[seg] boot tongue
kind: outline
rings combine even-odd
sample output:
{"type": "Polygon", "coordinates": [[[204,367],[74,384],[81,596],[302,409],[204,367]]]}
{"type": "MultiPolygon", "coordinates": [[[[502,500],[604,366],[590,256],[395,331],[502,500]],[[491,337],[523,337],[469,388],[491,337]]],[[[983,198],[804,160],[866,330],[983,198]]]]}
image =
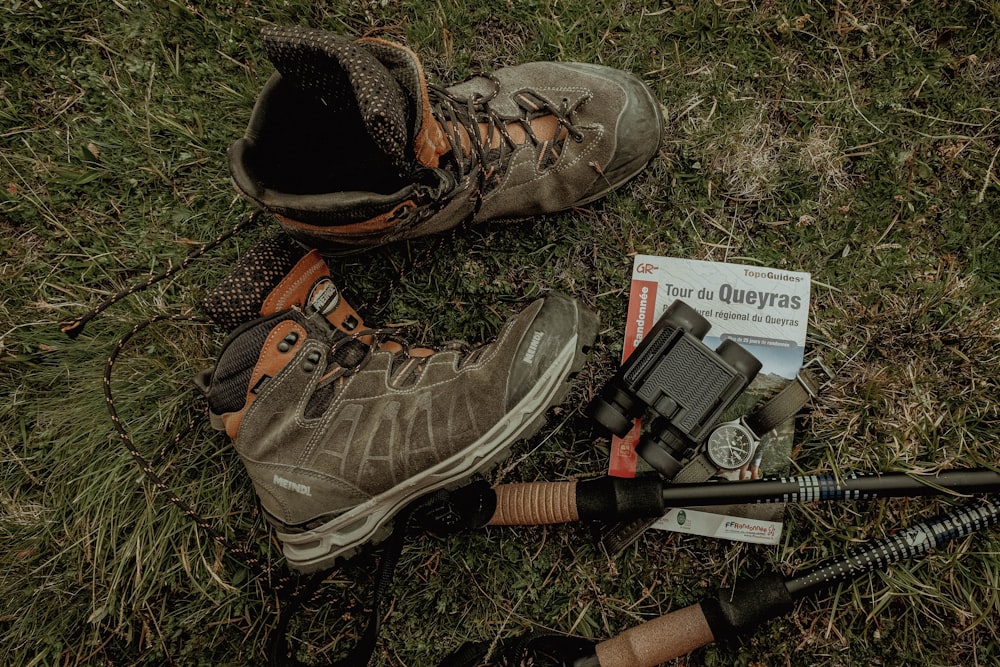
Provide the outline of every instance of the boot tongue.
{"type": "MultiPolygon", "coordinates": [[[[331,324],[344,333],[351,334],[364,328],[364,324],[359,315],[342,296],[330,277],[329,267],[317,249],[313,249],[300,259],[268,295],[262,304],[260,314],[264,316],[296,306],[307,312],[315,312],[321,315],[331,324]]],[[[370,336],[363,336],[358,339],[368,344],[370,336]]]]}
{"type": "Polygon", "coordinates": [[[275,235],[262,240],[249,249],[223,280],[203,298],[202,307],[205,313],[226,331],[230,332],[247,322],[261,317],[262,304],[267,300],[268,296],[302,258],[306,251],[286,235],[275,235]]]}
{"type": "Polygon", "coordinates": [[[413,129],[412,138],[412,149],[419,164],[432,169],[439,167],[440,158],[453,149],[445,134],[445,130],[432,114],[427,80],[419,59],[410,49],[391,42],[373,38],[359,39],[357,43],[374,55],[388,70],[404,89],[412,106],[413,129]]]}
{"type": "Polygon", "coordinates": [[[332,325],[347,335],[364,328],[364,323],[356,312],[341,295],[331,279],[328,265],[317,250],[306,251],[286,235],[276,235],[262,240],[250,248],[222,282],[202,300],[203,311],[227,331],[232,331],[244,323],[294,307],[320,313],[332,325]]]}
{"type": "MultiPolygon", "coordinates": [[[[411,172],[414,159],[413,140],[417,105],[391,71],[373,54],[349,38],[310,28],[269,26],[263,30],[263,44],[268,57],[284,79],[331,109],[331,118],[344,114],[357,114],[370,138],[403,175],[411,172]]],[[[396,75],[405,59],[392,64],[396,75]]],[[[415,67],[420,67],[413,57],[415,67]]]]}

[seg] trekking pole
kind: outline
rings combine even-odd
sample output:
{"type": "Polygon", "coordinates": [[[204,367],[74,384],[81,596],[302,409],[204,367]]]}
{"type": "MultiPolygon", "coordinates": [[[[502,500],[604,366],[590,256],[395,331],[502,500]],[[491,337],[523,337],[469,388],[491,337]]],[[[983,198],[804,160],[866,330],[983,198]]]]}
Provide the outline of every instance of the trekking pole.
{"type": "Polygon", "coordinates": [[[614,521],[643,517],[660,517],[670,507],[694,507],[752,503],[801,503],[817,501],[874,500],[883,498],[943,495],[1000,494],[1000,473],[987,468],[943,470],[935,475],[914,475],[906,473],[883,473],[853,474],[841,479],[832,475],[813,475],[793,477],[767,477],[757,480],[668,484],[658,477],[636,478],[603,477],[582,481],[506,484],[493,487],[496,500],[496,509],[486,525],[539,525],[590,520],[614,521]]]}
{"type": "Polygon", "coordinates": [[[833,558],[789,579],[776,573],[740,582],[731,587],[720,590],[719,595],[639,625],[596,645],[594,654],[573,660],[572,667],[651,667],[683,655],[715,641],[732,639],[748,633],[761,623],[791,611],[796,600],[841,582],[849,582],[864,574],[914,556],[922,555],[957,538],[986,529],[1000,522],[1000,507],[995,497],[977,501],[911,527],[889,537],[864,543],[844,556],[833,558]]]}

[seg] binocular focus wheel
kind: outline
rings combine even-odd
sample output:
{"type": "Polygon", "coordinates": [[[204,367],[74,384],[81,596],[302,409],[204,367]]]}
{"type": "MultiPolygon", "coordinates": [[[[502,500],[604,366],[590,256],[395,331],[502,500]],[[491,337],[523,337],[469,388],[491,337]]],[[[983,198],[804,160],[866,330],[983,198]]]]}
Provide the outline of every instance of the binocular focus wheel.
{"type": "Polygon", "coordinates": [[[737,343],[731,340],[724,340],[717,349],[718,356],[746,378],[748,383],[754,379],[762,367],[762,363],[753,355],[737,343]]]}
{"type": "Polygon", "coordinates": [[[605,427],[610,432],[620,437],[625,435],[632,429],[633,421],[622,413],[621,409],[614,405],[609,403],[600,397],[596,397],[591,406],[590,416],[601,425],[605,427]]]}
{"type": "Polygon", "coordinates": [[[682,301],[677,300],[664,312],[663,319],[675,328],[681,328],[700,340],[707,334],[712,325],[692,307],[682,301]]]}

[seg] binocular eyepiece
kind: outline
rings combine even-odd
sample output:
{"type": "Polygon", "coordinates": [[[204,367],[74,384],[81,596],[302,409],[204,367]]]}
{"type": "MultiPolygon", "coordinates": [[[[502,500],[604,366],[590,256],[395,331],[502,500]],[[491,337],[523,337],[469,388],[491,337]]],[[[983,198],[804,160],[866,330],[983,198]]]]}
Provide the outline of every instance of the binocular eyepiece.
{"type": "Polygon", "coordinates": [[[618,437],[625,436],[648,407],[657,416],[636,447],[637,454],[668,479],[676,475],[687,452],[702,442],[726,410],[754,379],[763,365],[758,359],[732,340],[724,340],[715,351],[702,342],[712,325],[689,305],[678,299],[663,313],[623,365],[588,407],[589,417],[618,437]]]}

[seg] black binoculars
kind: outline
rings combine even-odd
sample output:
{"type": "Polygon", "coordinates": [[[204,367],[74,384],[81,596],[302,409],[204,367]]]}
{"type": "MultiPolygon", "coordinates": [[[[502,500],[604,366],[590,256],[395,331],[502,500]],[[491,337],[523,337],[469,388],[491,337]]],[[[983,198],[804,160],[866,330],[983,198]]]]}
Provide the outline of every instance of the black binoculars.
{"type": "Polygon", "coordinates": [[[589,417],[615,435],[625,436],[648,407],[657,415],[636,448],[636,453],[668,479],[675,475],[687,453],[703,441],[728,408],[755,378],[763,365],[756,357],[732,340],[724,340],[715,351],[702,342],[712,325],[689,305],[678,299],[670,305],[612,378],[588,406],[589,417]]]}

